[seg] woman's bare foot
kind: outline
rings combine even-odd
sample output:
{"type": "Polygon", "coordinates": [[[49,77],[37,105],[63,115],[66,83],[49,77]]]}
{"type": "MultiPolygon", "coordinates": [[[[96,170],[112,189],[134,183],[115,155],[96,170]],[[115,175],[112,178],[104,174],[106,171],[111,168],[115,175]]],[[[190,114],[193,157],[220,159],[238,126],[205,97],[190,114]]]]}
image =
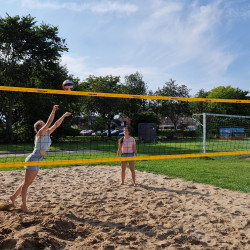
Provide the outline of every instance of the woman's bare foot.
{"type": "Polygon", "coordinates": [[[24,212],[28,212],[27,206],[25,206],[21,205],[21,210],[24,212]]]}
{"type": "Polygon", "coordinates": [[[10,199],[13,205],[14,207],[15,205],[15,198],[12,196],[10,196],[10,199]]]}

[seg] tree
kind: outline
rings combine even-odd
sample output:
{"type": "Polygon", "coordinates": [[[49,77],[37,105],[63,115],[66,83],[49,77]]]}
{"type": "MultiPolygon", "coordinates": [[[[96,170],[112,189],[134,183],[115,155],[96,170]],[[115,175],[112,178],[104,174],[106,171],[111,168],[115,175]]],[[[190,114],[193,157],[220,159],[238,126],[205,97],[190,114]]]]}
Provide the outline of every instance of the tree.
{"type": "MultiPolygon", "coordinates": [[[[156,101],[157,105],[156,107],[156,111],[159,112],[162,117],[163,118],[168,117],[173,123],[176,130],[177,130],[177,128],[178,122],[180,118],[185,116],[190,115],[189,103],[184,101],[172,101],[158,100],[160,101],[156,101]]],[[[175,83],[175,80],[171,79],[170,80],[170,81],[165,83],[165,85],[162,89],[158,89],[155,93],[156,95],[161,96],[183,97],[190,97],[189,95],[189,91],[185,85],[179,85],[175,83]]]]}
{"type": "MultiPolygon", "coordinates": [[[[122,112],[121,116],[128,117],[132,120],[131,126],[132,126],[131,132],[135,134],[137,133],[137,127],[134,127],[136,123],[138,116],[145,116],[142,113],[148,110],[148,101],[145,99],[139,99],[127,98],[120,101],[123,102],[122,107],[122,112]],[[132,121],[134,120],[135,122],[132,121]]],[[[147,95],[147,86],[145,82],[143,80],[143,76],[138,72],[136,72],[136,73],[125,76],[125,82],[122,86],[122,93],[126,94],[135,95],[147,95]]]]}
{"type": "Polygon", "coordinates": [[[160,120],[159,121],[159,117],[155,112],[149,111],[140,111],[131,121],[131,133],[136,136],[138,135],[138,127],[139,123],[154,123],[159,124],[160,120]]]}
{"type": "Polygon", "coordinates": [[[145,95],[147,92],[147,86],[145,82],[143,80],[143,75],[138,72],[136,72],[136,73],[128,75],[125,76],[125,80],[124,89],[125,92],[128,92],[128,94],[143,95],[145,95]]]}
{"type": "MultiPolygon", "coordinates": [[[[140,73],[136,72],[135,74],[132,74],[125,76],[125,82],[122,86],[122,93],[126,94],[135,95],[146,95],[147,93],[147,86],[143,79],[142,75],[140,73]]],[[[131,118],[135,116],[135,112],[136,113],[140,112],[140,110],[145,110],[146,102],[146,100],[142,99],[133,99],[127,98],[129,99],[124,99],[124,108],[123,113],[131,118]]]]}
{"type": "MultiPolygon", "coordinates": [[[[205,113],[209,112],[208,105],[206,102],[191,102],[190,105],[190,109],[192,114],[196,114],[205,113]]],[[[207,98],[208,96],[208,92],[203,89],[199,90],[195,95],[195,98],[207,98]]]]}
{"type": "MultiPolygon", "coordinates": [[[[210,102],[212,103],[208,103],[209,112],[212,113],[224,114],[235,115],[250,115],[249,110],[249,105],[247,104],[224,103],[222,103],[210,102]]],[[[220,86],[215,88],[208,92],[207,98],[220,99],[232,99],[247,100],[250,98],[247,96],[250,92],[248,91],[244,91],[238,88],[234,88],[229,85],[230,86],[223,87],[225,86],[220,86]]]]}
{"type": "MultiPolygon", "coordinates": [[[[82,110],[84,110],[84,114],[100,116],[103,121],[106,123],[102,125],[104,130],[107,125],[109,132],[109,136],[111,131],[111,123],[116,115],[120,113],[121,105],[120,99],[116,98],[98,97],[84,97],[82,105],[82,110]]],[[[81,83],[78,87],[83,91],[93,92],[112,93],[120,93],[120,84],[119,86],[120,77],[116,76],[109,76],[101,77],[89,76],[86,81],[81,83]]]]}
{"type": "MultiPolygon", "coordinates": [[[[64,76],[67,75],[67,70],[59,65],[61,53],[68,50],[65,44],[65,39],[58,37],[58,28],[44,23],[38,25],[34,18],[29,15],[21,17],[17,15],[12,17],[7,14],[7,18],[0,18],[0,85],[31,87],[51,87],[52,83],[56,84],[55,78],[56,70],[60,69],[60,71],[64,76]],[[47,81],[42,81],[44,77],[47,81]]],[[[13,131],[13,127],[16,127],[16,122],[22,120],[19,113],[25,102],[24,97],[29,99],[26,94],[9,92],[1,96],[1,104],[0,109],[1,117],[6,125],[6,141],[10,142],[14,140],[13,131]]],[[[30,113],[40,113],[42,107],[36,104],[37,100],[36,98],[31,98],[32,102],[26,103],[34,112],[30,113]]]]}

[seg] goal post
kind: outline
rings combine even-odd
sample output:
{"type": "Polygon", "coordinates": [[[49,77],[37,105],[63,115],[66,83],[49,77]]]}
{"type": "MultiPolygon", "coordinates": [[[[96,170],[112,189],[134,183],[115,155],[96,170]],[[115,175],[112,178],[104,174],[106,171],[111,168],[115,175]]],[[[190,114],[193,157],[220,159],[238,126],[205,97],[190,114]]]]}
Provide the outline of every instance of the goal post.
{"type": "Polygon", "coordinates": [[[202,142],[203,147],[202,152],[205,153],[213,151],[213,152],[218,150],[221,151],[240,151],[246,148],[247,144],[250,139],[250,116],[229,115],[223,114],[203,113],[201,114],[193,114],[192,118],[196,122],[197,126],[202,132],[202,138],[203,144],[202,142]],[[217,141],[217,145],[215,148],[215,141],[217,141]]]}

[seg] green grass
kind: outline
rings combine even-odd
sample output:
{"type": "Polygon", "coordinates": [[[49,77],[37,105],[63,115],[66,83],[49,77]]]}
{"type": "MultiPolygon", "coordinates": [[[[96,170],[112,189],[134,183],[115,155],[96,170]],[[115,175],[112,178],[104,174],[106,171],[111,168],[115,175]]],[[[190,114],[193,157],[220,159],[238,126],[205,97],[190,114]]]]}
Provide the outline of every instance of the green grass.
{"type": "MultiPolygon", "coordinates": [[[[143,171],[156,174],[165,175],[174,178],[180,178],[187,181],[191,181],[199,183],[203,183],[215,186],[232,190],[237,191],[248,193],[250,192],[250,159],[247,159],[247,156],[231,156],[229,157],[199,158],[175,159],[160,160],[140,161],[136,162],[135,165],[136,170],[143,171]]],[[[101,163],[101,165],[117,165],[117,163],[101,163]]],[[[96,164],[83,164],[86,165],[98,165],[96,164]]]]}
{"type": "MultiPolygon", "coordinates": [[[[161,160],[141,161],[136,162],[136,169],[140,171],[144,171],[167,176],[200,183],[204,183],[223,188],[244,192],[250,192],[250,160],[245,159],[250,156],[244,156],[204,158],[176,159],[161,160]]],[[[98,158],[115,157],[117,149],[117,138],[103,141],[86,138],[81,137],[74,141],[70,140],[64,142],[52,144],[51,151],[64,150],[89,149],[102,151],[98,153],[79,153],[46,155],[45,160],[81,159],[98,158]]],[[[178,140],[174,142],[172,141],[157,143],[147,143],[137,144],[137,148],[140,156],[145,155],[173,154],[200,153],[202,143],[198,140],[178,140]]],[[[227,150],[249,150],[249,142],[241,141],[234,143],[231,141],[225,141],[213,140],[208,142],[207,148],[209,152],[223,151],[227,150]]],[[[0,153],[9,152],[17,152],[30,151],[34,148],[32,143],[23,145],[8,145],[8,149],[5,145],[0,145],[0,153]]],[[[26,155],[12,157],[0,157],[0,162],[19,162],[25,160],[26,155]]],[[[41,168],[71,167],[69,166],[57,166],[42,166],[41,168]]],[[[0,168],[0,170],[5,170],[24,169],[22,168],[0,168]]],[[[112,163],[99,163],[102,165],[118,165],[114,162],[112,163]]],[[[98,165],[96,164],[82,164],[85,165],[98,165]]]]}
{"type": "MultiPolygon", "coordinates": [[[[142,154],[149,155],[172,154],[198,153],[202,152],[202,140],[199,138],[194,138],[192,139],[185,139],[171,140],[162,142],[152,143],[137,143],[137,147],[138,151],[142,154]]],[[[109,138],[105,137],[102,139],[99,137],[69,137],[62,142],[52,144],[50,149],[51,151],[66,150],[89,149],[108,152],[112,154],[117,151],[118,142],[118,138],[116,137],[109,138]]],[[[208,152],[236,151],[240,151],[249,150],[250,146],[250,140],[242,140],[234,141],[227,140],[209,139],[206,146],[208,152]]],[[[0,153],[22,152],[27,151],[33,151],[33,142],[29,144],[0,144],[0,153]]]]}
{"type": "Polygon", "coordinates": [[[143,161],[136,163],[136,169],[153,173],[158,174],[166,175],[170,177],[176,178],[181,178],[185,180],[201,183],[204,183],[223,188],[244,192],[250,192],[250,160],[246,159],[246,156],[238,156],[236,157],[229,157],[222,159],[217,157],[213,158],[203,158],[181,159],[158,160],[152,161],[143,161]]]}

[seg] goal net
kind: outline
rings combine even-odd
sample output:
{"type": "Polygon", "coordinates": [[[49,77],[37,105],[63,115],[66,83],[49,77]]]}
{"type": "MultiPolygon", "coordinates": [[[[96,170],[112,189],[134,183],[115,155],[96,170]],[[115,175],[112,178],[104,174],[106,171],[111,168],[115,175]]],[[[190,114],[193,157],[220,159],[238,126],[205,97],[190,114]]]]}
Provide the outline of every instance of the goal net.
{"type": "Polygon", "coordinates": [[[197,125],[197,131],[199,131],[202,136],[202,148],[203,153],[212,152],[219,152],[242,151],[249,150],[250,136],[250,116],[228,115],[220,114],[204,113],[202,114],[193,114],[193,118],[197,125]]]}

